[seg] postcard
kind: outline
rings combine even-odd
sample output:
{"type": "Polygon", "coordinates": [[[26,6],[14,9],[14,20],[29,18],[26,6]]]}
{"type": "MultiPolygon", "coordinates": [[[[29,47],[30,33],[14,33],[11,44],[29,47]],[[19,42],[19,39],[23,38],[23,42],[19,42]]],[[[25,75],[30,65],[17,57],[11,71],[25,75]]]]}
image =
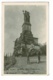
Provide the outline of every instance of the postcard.
{"type": "Polygon", "coordinates": [[[48,2],[44,3],[45,2],[39,2],[33,3],[27,2],[29,3],[24,2],[26,3],[2,3],[3,9],[2,16],[3,14],[3,21],[2,26],[3,24],[3,30],[2,28],[3,32],[3,53],[2,57],[3,55],[2,61],[3,59],[3,74],[29,74],[42,75],[46,74],[44,75],[48,74],[48,2]]]}

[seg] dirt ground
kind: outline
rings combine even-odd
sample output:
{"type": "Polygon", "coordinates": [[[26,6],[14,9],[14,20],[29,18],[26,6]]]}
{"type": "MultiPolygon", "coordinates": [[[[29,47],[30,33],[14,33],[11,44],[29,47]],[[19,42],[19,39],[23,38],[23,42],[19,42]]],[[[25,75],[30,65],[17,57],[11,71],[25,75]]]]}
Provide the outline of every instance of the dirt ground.
{"type": "Polygon", "coordinates": [[[20,57],[16,57],[16,64],[15,65],[10,67],[9,69],[4,71],[4,74],[46,74],[46,56],[41,56],[41,60],[39,64],[38,61],[38,60],[37,56],[33,57],[30,57],[30,63],[27,63],[27,57],[23,57],[19,56],[20,57]]]}

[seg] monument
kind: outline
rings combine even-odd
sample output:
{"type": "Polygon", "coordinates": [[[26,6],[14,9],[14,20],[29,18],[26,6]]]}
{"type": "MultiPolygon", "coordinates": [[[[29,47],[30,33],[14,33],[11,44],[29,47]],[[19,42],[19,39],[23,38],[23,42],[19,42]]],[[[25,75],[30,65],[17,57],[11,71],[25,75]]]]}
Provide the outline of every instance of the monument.
{"type": "Polygon", "coordinates": [[[30,15],[28,11],[23,11],[24,17],[24,22],[22,26],[22,31],[27,30],[31,31],[31,27],[30,20],[30,15]]]}
{"type": "Polygon", "coordinates": [[[34,38],[32,33],[31,30],[30,15],[30,13],[29,12],[25,10],[24,12],[23,10],[24,18],[24,22],[22,26],[22,34],[21,32],[20,37],[15,40],[14,47],[14,53],[13,54],[17,56],[19,53],[19,51],[21,55],[21,47],[22,49],[22,56],[24,54],[25,56],[26,51],[26,47],[27,43],[29,46],[31,43],[36,45],[37,43],[38,45],[38,38],[34,38]]]}

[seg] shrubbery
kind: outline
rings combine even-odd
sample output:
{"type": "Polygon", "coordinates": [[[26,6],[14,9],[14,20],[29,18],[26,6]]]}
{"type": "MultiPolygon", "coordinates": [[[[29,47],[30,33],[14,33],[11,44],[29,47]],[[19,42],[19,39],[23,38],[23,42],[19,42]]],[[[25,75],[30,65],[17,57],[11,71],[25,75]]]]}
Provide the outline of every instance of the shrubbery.
{"type": "Polygon", "coordinates": [[[4,59],[4,70],[7,70],[8,69],[16,63],[16,60],[14,56],[8,56],[10,57],[5,56],[4,59]]]}

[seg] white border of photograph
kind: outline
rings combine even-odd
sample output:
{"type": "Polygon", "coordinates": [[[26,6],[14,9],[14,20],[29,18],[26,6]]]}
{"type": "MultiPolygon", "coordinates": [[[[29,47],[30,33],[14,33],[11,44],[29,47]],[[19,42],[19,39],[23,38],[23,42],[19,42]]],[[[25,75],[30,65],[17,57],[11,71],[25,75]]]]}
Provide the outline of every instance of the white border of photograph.
{"type": "MultiPolygon", "coordinates": [[[[2,26],[2,33],[3,31],[2,36],[3,36],[2,39],[3,37],[2,42],[2,46],[3,44],[2,49],[3,49],[2,52],[3,50],[2,54],[3,52],[2,57],[4,56],[4,33],[5,35],[4,31],[4,27],[5,21],[4,17],[5,13],[4,14],[5,5],[10,5],[8,6],[13,5],[30,5],[28,6],[33,5],[45,5],[46,7],[46,25],[47,23],[46,28],[46,42],[47,46],[46,51],[47,51],[46,60],[46,74],[29,74],[32,75],[48,75],[48,6],[49,6],[48,2],[37,2],[33,3],[35,2],[29,3],[27,2],[26,4],[25,2],[21,3],[23,2],[19,3],[14,2],[16,3],[11,2],[13,3],[2,3],[2,11],[3,9],[2,14],[2,20],[3,20],[2,24],[3,28],[2,26]]],[[[1,71],[3,71],[2,75],[3,73],[4,75],[4,58],[2,58],[2,60],[3,66],[2,64],[3,70],[1,71]]],[[[27,75],[25,74],[5,74],[6,75],[27,75]]]]}
{"type": "MultiPolygon", "coordinates": [[[[49,55],[49,60],[48,58],[49,65],[48,63],[49,69],[48,67],[49,71],[49,75],[48,76],[46,75],[40,75],[42,76],[38,75],[24,75],[26,76],[22,75],[13,76],[15,75],[11,76],[13,75],[10,76],[8,75],[6,76],[5,74],[4,78],[1,74],[2,69],[1,71],[2,68],[1,66],[2,64],[2,56],[1,58],[2,52],[2,44],[0,44],[0,54],[1,52],[0,57],[0,79],[3,80],[8,80],[6,79],[11,80],[11,79],[15,80],[13,79],[18,80],[16,79],[23,80],[21,79],[25,80],[29,79],[30,80],[36,80],[34,79],[39,80],[53,80],[53,0],[46,0],[48,1],[44,0],[42,0],[41,1],[45,2],[43,1],[49,2],[49,36],[48,34],[49,38],[49,41],[48,39],[49,43],[49,51],[48,49],[49,55]]],[[[0,1],[0,43],[2,43],[2,1],[0,1]]],[[[5,1],[7,2],[11,1],[9,2],[13,2],[12,1],[12,0],[8,0],[10,1],[7,0],[3,0],[4,3],[5,1]]],[[[40,0],[36,0],[36,1],[40,1],[40,0]]],[[[26,0],[28,1],[30,0],[26,0]]],[[[31,0],[31,1],[32,1],[33,0],[31,0]]],[[[13,1],[14,1],[15,2],[14,0],[13,1]]]]}

